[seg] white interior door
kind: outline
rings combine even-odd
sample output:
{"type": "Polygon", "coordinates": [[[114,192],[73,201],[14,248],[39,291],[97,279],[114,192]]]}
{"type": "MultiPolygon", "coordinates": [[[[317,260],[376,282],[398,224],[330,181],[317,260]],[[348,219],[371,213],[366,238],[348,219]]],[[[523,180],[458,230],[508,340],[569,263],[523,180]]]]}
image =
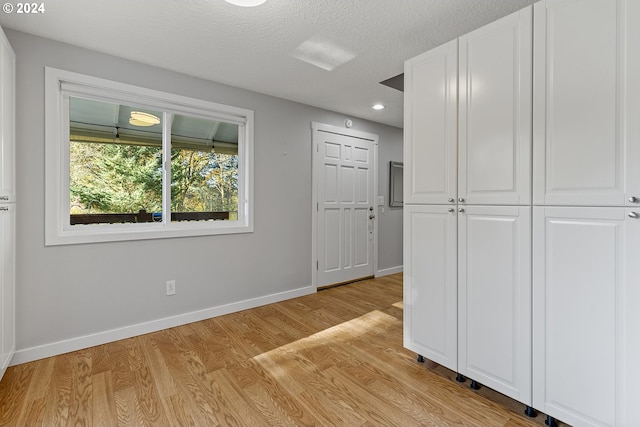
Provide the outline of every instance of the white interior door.
{"type": "Polygon", "coordinates": [[[374,202],[377,136],[324,125],[314,125],[314,184],[316,199],[316,254],[317,286],[324,286],[363,278],[374,274],[374,247],[376,206],[374,202]]]}

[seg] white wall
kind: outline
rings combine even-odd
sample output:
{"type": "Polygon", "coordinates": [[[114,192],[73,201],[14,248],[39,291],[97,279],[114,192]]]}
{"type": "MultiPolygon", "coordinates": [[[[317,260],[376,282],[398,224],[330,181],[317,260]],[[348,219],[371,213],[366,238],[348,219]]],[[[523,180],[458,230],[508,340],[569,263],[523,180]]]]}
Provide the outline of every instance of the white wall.
{"type": "MultiPolygon", "coordinates": [[[[17,55],[17,187],[18,191],[17,250],[17,348],[14,364],[22,362],[276,300],[311,292],[311,121],[343,126],[346,117],[339,114],[191,77],[9,30],[7,35],[17,55]],[[45,65],[140,86],[255,110],[255,232],[250,234],[44,247],[44,69],[45,65]],[[177,295],[165,297],[165,280],[177,281],[177,295]]],[[[379,271],[390,272],[402,265],[402,210],[386,208],[384,214],[379,213],[379,271]]],[[[388,200],[388,161],[402,159],[402,130],[353,118],[354,129],[379,134],[379,188],[388,200]]]]}

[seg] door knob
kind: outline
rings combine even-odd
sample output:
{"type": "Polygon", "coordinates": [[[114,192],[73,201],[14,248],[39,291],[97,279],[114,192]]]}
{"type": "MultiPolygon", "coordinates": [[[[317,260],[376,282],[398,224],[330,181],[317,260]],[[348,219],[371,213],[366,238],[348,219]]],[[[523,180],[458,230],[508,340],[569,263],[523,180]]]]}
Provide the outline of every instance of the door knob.
{"type": "Polygon", "coordinates": [[[638,203],[639,201],[640,200],[636,197],[634,196],[630,196],[632,197],[629,197],[628,201],[632,203],[638,203]]]}
{"type": "Polygon", "coordinates": [[[369,219],[373,220],[374,218],[375,220],[375,215],[374,214],[370,214],[369,217],[369,219]]]}
{"type": "Polygon", "coordinates": [[[635,212],[631,212],[627,215],[631,218],[639,218],[640,216],[640,214],[639,214],[635,212]]]}
{"type": "MultiPolygon", "coordinates": [[[[7,196],[0,196],[0,200],[8,201],[9,199],[9,197],[7,196]]],[[[450,201],[453,201],[451,198],[450,201]]]]}
{"type": "Polygon", "coordinates": [[[454,213],[455,211],[455,209],[453,208],[449,208],[448,211],[450,213],[454,213]]]}
{"type": "Polygon", "coordinates": [[[449,197],[448,202],[452,203],[455,202],[455,199],[453,198],[450,198],[449,197]]]}
{"type": "Polygon", "coordinates": [[[464,209],[463,208],[459,208],[458,211],[458,212],[463,213],[464,211],[464,209]]]}
{"type": "Polygon", "coordinates": [[[459,198],[458,201],[462,203],[466,200],[463,198],[459,198]]]}

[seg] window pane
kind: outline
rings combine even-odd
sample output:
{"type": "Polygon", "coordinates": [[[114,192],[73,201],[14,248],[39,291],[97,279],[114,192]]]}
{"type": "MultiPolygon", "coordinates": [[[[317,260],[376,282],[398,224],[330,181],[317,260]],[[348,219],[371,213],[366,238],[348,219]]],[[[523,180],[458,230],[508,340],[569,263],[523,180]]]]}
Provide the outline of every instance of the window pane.
{"type": "Polygon", "coordinates": [[[191,221],[238,220],[238,125],[212,120],[179,115],[175,115],[172,124],[171,144],[172,148],[171,159],[171,208],[173,221],[191,221]]]}
{"type": "Polygon", "coordinates": [[[70,161],[69,191],[70,201],[70,225],[85,224],[148,222],[161,220],[162,200],[162,113],[134,107],[81,98],[69,97],[70,129],[69,157],[70,161]]]}

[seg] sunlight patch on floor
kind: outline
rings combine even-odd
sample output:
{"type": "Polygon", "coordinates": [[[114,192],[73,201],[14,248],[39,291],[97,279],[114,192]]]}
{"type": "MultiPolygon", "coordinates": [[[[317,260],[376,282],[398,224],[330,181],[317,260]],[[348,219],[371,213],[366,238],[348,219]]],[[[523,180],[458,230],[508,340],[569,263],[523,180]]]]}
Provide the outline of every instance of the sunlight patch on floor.
{"type": "MultiPolygon", "coordinates": [[[[318,371],[316,364],[304,356],[303,352],[334,344],[349,345],[348,341],[368,335],[386,334],[392,324],[400,321],[395,317],[378,310],[374,310],[359,317],[336,325],[303,338],[255,356],[251,359],[259,364],[272,375],[280,380],[289,376],[291,371],[288,367],[295,363],[298,372],[302,370],[308,373],[318,371]]],[[[291,378],[291,387],[296,387],[297,380],[291,378]]]]}

